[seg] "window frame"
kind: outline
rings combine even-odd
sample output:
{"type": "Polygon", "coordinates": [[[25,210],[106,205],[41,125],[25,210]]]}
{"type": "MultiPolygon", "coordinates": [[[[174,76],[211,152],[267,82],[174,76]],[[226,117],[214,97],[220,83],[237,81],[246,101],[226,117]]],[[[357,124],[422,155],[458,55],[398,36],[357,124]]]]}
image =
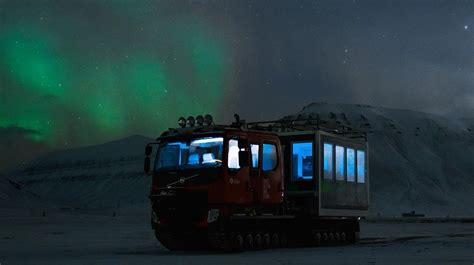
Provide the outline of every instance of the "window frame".
{"type": "Polygon", "coordinates": [[[319,167],[320,181],[323,182],[334,184],[338,183],[343,184],[342,180],[336,180],[336,157],[335,150],[337,145],[344,147],[344,162],[345,166],[344,179],[344,185],[359,186],[368,186],[370,181],[369,156],[369,147],[367,142],[350,141],[343,138],[343,136],[336,135],[326,132],[319,132],[318,143],[319,153],[321,157],[319,160],[319,167]],[[333,145],[332,151],[333,153],[333,179],[325,178],[324,173],[324,143],[333,145]],[[354,150],[354,181],[348,181],[347,176],[347,163],[348,159],[347,152],[348,148],[354,150]],[[359,182],[357,174],[358,168],[357,151],[364,152],[364,182],[359,182]]]}

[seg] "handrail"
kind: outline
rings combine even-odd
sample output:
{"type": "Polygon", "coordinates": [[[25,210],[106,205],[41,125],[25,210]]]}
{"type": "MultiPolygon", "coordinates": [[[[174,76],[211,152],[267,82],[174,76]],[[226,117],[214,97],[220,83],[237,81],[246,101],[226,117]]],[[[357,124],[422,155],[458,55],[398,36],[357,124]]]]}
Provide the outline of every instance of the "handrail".
{"type": "Polygon", "coordinates": [[[244,125],[247,129],[260,130],[272,131],[277,132],[290,132],[294,131],[315,130],[320,130],[352,138],[362,138],[367,142],[367,132],[363,130],[358,129],[345,125],[336,123],[316,117],[317,118],[285,118],[278,120],[265,121],[253,122],[248,122],[244,125]]]}

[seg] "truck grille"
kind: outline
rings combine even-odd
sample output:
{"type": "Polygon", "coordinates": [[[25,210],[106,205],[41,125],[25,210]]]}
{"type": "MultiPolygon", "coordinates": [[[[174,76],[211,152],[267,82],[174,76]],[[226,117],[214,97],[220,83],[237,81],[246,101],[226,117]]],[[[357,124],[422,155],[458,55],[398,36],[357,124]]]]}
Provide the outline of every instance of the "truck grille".
{"type": "Polygon", "coordinates": [[[160,196],[152,198],[153,204],[153,208],[159,218],[167,219],[169,223],[176,224],[180,224],[200,221],[205,217],[207,210],[208,197],[206,192],[187,191],[177,190],[173,196],[160,196]]]}

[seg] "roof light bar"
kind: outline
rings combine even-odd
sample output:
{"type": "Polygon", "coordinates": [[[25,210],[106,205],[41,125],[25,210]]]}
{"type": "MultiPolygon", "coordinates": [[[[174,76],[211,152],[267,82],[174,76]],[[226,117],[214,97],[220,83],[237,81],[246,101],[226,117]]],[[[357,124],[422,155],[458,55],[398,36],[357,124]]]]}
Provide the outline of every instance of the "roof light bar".
{"type": "Polygon", "coordinates": [[[180,117],[178,120],[178,125],[182,128],[184,128],[186,125],[186,119],[184,117],[180,117]]]}
{"type": "Polygon", "coordinates": [[[204,123],[208,126],[210,126],[213,122],[213,118],[210,114],[206,114],[204,117],[204,123]]]}
{"type": "Polygon", "coordinates": [[[205,114],[207,115],[197,115],[196,118],[192,116],[190,116],[186,119],[185,117],[180,117],[178,120],[178,125],[182,128],[186,127],[186,126],[190,127],[194,127],[195,125],[200,126],[205,126],[203,125],[209,126],[213,124],[213,117],[209,114],[205,114]]]}
{"type": "Polygon", "coordinates": [[[196,118],[197,127],[198,126],[203,126],[204,121],[204,117],[202,115],[198,115],[196,118]]]}
{"type": "Polygon", "coordinates": [[[194,127],[195,123],[195,120],[193,116],[189,116],[187,119],[187,125],[190,127],[194,127]]]}

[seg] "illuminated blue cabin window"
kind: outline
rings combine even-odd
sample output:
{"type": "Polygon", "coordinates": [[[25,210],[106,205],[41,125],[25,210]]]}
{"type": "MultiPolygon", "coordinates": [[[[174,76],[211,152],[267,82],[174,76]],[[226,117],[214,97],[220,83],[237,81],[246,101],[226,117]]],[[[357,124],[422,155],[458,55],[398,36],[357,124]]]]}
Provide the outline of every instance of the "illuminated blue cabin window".
{"type": "Polygon", "coordinates": [[[199,163],[199,154],[190,154],[188,158],[188,165],[198,165],[199,163]]]}
{"type": "Polygon", "coordinates": [[[323,160],[324,179],[333,179],[333,145],[328,143],[324,143],[323,160]]]}
{"type": "Polygon", "coordinates": [[[276,145],[272,144],[263,144],[262,165],[262,171],[271,171],[275,169],[277,165],[277,152],[276,145]]]}
{"type": "Polygon", "coordinates": [[[258,168],[259,158],[259,145],[257,144],[250,144],[250,150],[252,161],[252,165],[251,163],[252,168],[258,168]]]}
{"type": "Polygon", "coordinates": [[[347,181],[350,182],[355,182],[355,150],[350,148],[347,148],[346,166],[347,176],[347,181]]]}
{"type": "Polygon", "coordinates": [[[228,145],[228,168],[231,169],[238,169],[240,168],[239,161],[239,153],[238,140],[234,139],[230,139],[228,145]]]}
{"type": "Polygon", "coordinates": [[[298,143],[292,143],[292,180],[309,180],[313,179],[313,142],[300,142],[298,143]]]}
{"type": "Polygon", "coordinates": [[[161,145],[160,146],[157,152],[157,156],[155,162],[155,170],[178,168],[185,168],[218,167],[222,165],[223,149],[223,137],[206,137],[204,138],[198,138],[194,139],[189,142],[166,142],[161,145]]]}
{"type": "Polygon", "coordinates": [[[357,150],[357,182],[360,183],[365,183],[365,152],[360,150],[357,150]]]}
{"type": "Polygon", "coordinates": [[[345,167],[344,162],[344,147],[340,146],[336,146],[335,152],[336,152],[336,175],[336,180],[344,180],[344,171],[345,167]]]}

